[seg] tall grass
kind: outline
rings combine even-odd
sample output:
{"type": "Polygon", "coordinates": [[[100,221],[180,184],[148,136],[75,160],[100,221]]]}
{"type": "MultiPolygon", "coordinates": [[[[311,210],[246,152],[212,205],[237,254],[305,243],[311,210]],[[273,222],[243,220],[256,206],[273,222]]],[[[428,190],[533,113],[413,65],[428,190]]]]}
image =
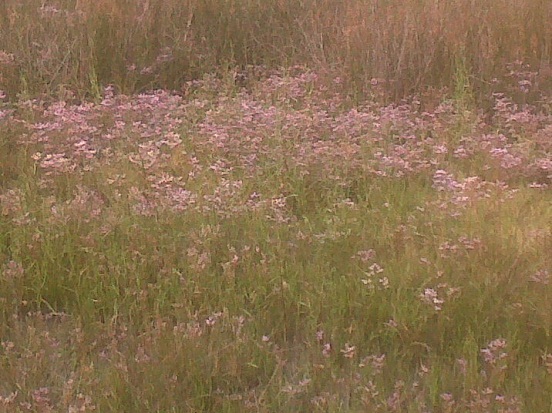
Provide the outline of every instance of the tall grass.
{"type": "Polygon", "coordinates": [[[293,0],[264,1],[252,0],[117,0],[54,0],[46,2],[35,0],[5,0],[0,3],[0,51],[4,52],[0,61],[0,88],[11,98],[21,95],[51,94],[98,98],[102,86],[114,83],[124,94],[155,88],[180,89],[186,81],[199,78],[204,74],[256,65],[283,67],[293,64],[306,64],[343,79],[345,88],[356,97],[375,95],[373,84],[385,82],[385,92],[388,97],[396,98],[434,88],[454,88],[457,71],[464,71],[477,98],[492,89],[493,80],[509,73],[505,64],[518,61],[529,64],[534,75],[530,87],[536,100],[539,91],[549,87],[552,29],[552,6],[548,0],[416,1],[380,0],[373,1],[293,0]]]}
{"type": "Polygon", "coordinates": [[[360,412],[527,413],[552,411],[552,126],[551,79],[552,5],[546,0],[373,0],[338,1],[322,0],[4,0],[0,2],[0,410],[8,412],[360,412]]]}

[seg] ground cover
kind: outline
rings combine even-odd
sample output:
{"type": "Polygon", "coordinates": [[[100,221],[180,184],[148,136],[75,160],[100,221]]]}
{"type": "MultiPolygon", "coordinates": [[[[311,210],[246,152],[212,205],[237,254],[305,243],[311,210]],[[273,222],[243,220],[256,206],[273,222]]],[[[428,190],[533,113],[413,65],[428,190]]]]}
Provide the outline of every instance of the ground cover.
{"type": "Polygon", "coordinates": [[[71,102],[33,98],[4,104],[0,112],[0,404],[5,411],[192,412],[545,412],[552,408],[551,284],[552,246],[552,118],[549,101],[527,106],[503,94],[493,94],[491,110],[477,110],[468,94],[444,95],[432,106],[413,97],[391,105],[368,101],[358,104],[343,92],[339,76],[330,82],[303,66],[269,71],[246,85],[236,85],[233,77],[208,76],[187,83],[179,94],[162,90],[127,96],[106,87],[98,101],[71,102]]]}

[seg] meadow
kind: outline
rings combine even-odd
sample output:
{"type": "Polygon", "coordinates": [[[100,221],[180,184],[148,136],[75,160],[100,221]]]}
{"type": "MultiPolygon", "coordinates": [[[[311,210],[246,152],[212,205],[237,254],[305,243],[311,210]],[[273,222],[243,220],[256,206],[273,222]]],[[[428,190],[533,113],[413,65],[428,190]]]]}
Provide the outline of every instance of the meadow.
{"type": "Polygon", "coordinates": [[[552,140],[551,4],[541,0],[449,1],[212,0],[158,1],[4,0],[0,8],[0,412],[343,412],[528,413],[552,411],[552,140]]]}

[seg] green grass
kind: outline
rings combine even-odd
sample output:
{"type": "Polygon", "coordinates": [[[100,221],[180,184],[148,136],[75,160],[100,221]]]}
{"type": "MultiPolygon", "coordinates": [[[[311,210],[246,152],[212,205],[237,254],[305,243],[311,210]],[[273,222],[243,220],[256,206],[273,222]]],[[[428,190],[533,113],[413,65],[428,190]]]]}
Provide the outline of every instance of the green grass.
{"type": "Polygon", "coordinates": [[[552,412],[552,217],[549,72],[550,46],[549,4],[545,0],[457,2],[403,1],[142,1],[0,1],[0,95],[7,94],[0,102],[0,410],[8,412],[444,412],[552,412]]]}
{"type": "MultiPolygon", "coordinates": [[[[250,143],[229,140],[220,148],[205,146],[210,136],[196,129],[210,114],[193,113],[176,129],[186,141],[149,167],[130,161],[136,148],[131,130],[127,140],[113,142],[114,156],[93,159],[72,171],[52,174],[30,155],[34,153],[61,150],[70,133],[55,131],[49,144],[12,145],[19,138],[1,130],[11,155],[2,165],[3,211],[0,217],[0,256],[3,263],[0,309],[2,341],[0,394],[7,411],[47,411],[74,410],[179,412],[298,411],[352,412],[485,411],[548,411],[551,402],[550,372],[543,363],[551,349],[550,285],[530,278],[550,270],[552,199],[548,190],[528,188],[521,177],[511,176],[511,188],[487,180],[458,192],[436,191],[431,169],[393,178],[361,169],[374,164],[377,150],[391,151],[408,143],[375,142],[355,147],[355,138],[330,138],[322,144],[329,149],[312,157],[308,140],[289,141],[284,123],[263,137],[255,167],[245,167],[244,160],[251,152],[250,143]],[[185,187],[197,194],[195,202],[178,211],[164,206],[162,186],[152,186],[163,173],[186,180],[185,187]],[[485,361],[482,350],[501,337],[506,347],[493,349],[495,359],[485,361]],[[139,213],[138,203],[154,204],[150,212],[139,213]],[[468,204],[454,203],[458,194],[468,196],[468,204]],[[223,167],[216,162],[231,158],[233,163],[223,167]],[[257,202],[248,204],[253,192],[259,193],[257,202]]],[[[467,161],[449,156],[438,163],[462,177],[483,170],[483,152],[467,161]]],[[[453,148],[459,122],[474,118],[460,113],[445,131],[453,148]]],[[[241,118],[237,115],[227,112],[228,126],[241,118]]],[[[278,108],[293,114],[285,98],[278,108]]],[[[239,106],[243,95],[230,101],[239,106]]]]}

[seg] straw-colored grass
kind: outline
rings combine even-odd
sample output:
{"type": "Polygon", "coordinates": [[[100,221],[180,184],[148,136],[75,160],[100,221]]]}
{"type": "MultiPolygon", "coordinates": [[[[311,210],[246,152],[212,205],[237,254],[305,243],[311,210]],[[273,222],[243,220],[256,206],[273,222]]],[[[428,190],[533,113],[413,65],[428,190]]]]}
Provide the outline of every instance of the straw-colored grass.
{"type": "Polygon", "coordinates": [[[113,84],[126,93],[155,88],[178,89],[187,81],[212,72],[263,64],[272,67],[306,64],[342,77],[347,91],[358,99],[374,93],[371,86],[375,79],[385,82],[386,95],[392,98],[423,92],[429,88],[455,87],[459,73],[468,77],[470,86],[479,97],[491,90],[494,80],[508,73],[506,64],[517,61],[529,64],[534,75],[530,88],[533,95],[550,85],[550,62],[552,47],[552,4],[546,0],[481,0],[477,1],[441,0],[404,1],[400,0],[351,1],[317,0],[226,0],[56,0],[5,0],[0,3],[0,50],[14,56],[11,62],[0,61],[0,88],[13,98],[17,95],[55,94],[62,97],[71,93],[98,97],[102,86],[113,84]]]}

